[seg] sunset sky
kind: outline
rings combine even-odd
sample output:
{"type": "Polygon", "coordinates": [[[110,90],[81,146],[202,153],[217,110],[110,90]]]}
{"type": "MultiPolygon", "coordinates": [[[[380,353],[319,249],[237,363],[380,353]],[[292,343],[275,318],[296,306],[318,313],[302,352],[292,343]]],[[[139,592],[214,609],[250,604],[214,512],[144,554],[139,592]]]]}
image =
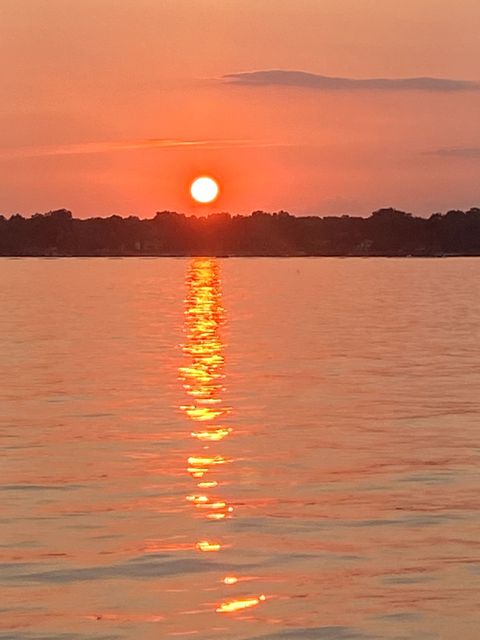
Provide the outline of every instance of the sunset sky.
{"type": "Polygon", "coordinates": [[[0,106],[0,212],[6,215],[67,208],[78,216],[121,214],[148,217],[163,209],[203,214],[212,211],[287,210],[295,214],[364,214],[386,205],[422,214],[480,205],[480,2],[472,0],[182,0],[0,0],[1,101],[0,106]],[[222,193],[214,205],[194,205],[188,190],[192,178],[203,173],[217,177],[222,193]]]}

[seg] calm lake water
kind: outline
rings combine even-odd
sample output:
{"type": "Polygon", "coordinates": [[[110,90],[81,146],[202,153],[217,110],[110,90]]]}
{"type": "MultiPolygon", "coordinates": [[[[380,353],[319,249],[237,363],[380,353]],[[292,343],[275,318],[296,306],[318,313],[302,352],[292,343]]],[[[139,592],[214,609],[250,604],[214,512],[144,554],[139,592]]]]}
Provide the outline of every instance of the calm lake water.
{"type": "Polygon", "coordinates": [[[0,449],[1,453],[0,574],[0,638],[20,640],[136,639],[262,640],[478,640],[480,633],[480,259],[4,259],[0,260],[0,449]]]}

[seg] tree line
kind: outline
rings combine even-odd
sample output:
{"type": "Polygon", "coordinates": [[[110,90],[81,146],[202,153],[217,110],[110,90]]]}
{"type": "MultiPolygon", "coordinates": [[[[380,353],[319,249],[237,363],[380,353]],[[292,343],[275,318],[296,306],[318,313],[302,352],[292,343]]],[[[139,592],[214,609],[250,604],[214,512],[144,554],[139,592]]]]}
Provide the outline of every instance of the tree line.
{"type": "Polygon", "coordinates": [[[376,210],[367,218],[346,215],[320,217],[316,216],[296,217],[284,211],[269,213],[258,211],[246,216],[223,213],[213,214],[207,217],[195,217],[168,211],[157,212],[153,218],[141,219],[135,216],[123,217],[117,215],[84,219],[74,218],[71,212],[64,209],[35,214],[27,218],[17,214],[7,217],[0,215],[0,256],[132,256],[143,255],[168,256],[411,256],[480,255],[480,208],[473,208],[468,211],[452,210],[443,214],[437,213],[425,218],[391,208],[376,210]]]}

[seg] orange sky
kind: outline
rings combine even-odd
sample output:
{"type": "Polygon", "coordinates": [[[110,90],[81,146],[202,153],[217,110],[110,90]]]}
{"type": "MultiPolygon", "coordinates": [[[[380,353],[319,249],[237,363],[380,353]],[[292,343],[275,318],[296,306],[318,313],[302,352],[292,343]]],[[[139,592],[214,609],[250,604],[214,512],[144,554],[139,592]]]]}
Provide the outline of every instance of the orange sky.
{"type": "Polygon", "coordinates": [[[80,216],[134,213],[149,217],[163,208],[196,213],[220,210],[243,213],[258,209],[286,209],[296,214],[365,213],[385,205],[421,213],[480,205],[480,72],[480,2],[472,0],[123,0],[0,0],[0,42],[2,99],[0,105],[0,213],[29,213],[64,207],[80,216]],[[187,191],[190,179],[205,172],[219,178],[223,192],[214,206],[193,205],[187,191]],[[420,88],[404,87],[396,79],[421,77],[455,80],[452,84],[420,81],[420,88]],[[349,80],[392,79],[380,88],[349,80]],[[265,75],[241,76],[227,83],[224,75],[268,71],[265,75]],[[278,74],[272,70],[303,71],[316,75],[278,74]],[[333,85],[316,76],[336,77],[333,85]]]}

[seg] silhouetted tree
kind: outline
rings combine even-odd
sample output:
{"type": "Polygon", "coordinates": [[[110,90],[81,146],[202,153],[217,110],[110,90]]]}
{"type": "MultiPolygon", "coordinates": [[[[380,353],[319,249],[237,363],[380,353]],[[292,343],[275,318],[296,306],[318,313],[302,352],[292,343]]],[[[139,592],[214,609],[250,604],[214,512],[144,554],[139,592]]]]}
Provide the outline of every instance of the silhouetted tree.
{"type": "Polygon", "coordinates": [[[204,217],[188,216],[170,211],[157,212],[152,219],[141,219],[132,215],[125,218],[118,215],[102,218],[77,219],[66,209],[34,214],[28,219],[17,213],[8,218],[0,214],[0,256],[36,256],[69,255],[74,256],[187,255],[236,255],[281,256],[285,255],[352,256],[387,256],[480,255],[480,207],[466,211],[450,210],[446,214],[434,213],[427,219],[391,208],[381,209],[364,218],[347,215],[320,217],[316,216],[296,217],[285,211],[270,213],[255,210],[250,216],[232,215],[224,212],[204,217]]]}

